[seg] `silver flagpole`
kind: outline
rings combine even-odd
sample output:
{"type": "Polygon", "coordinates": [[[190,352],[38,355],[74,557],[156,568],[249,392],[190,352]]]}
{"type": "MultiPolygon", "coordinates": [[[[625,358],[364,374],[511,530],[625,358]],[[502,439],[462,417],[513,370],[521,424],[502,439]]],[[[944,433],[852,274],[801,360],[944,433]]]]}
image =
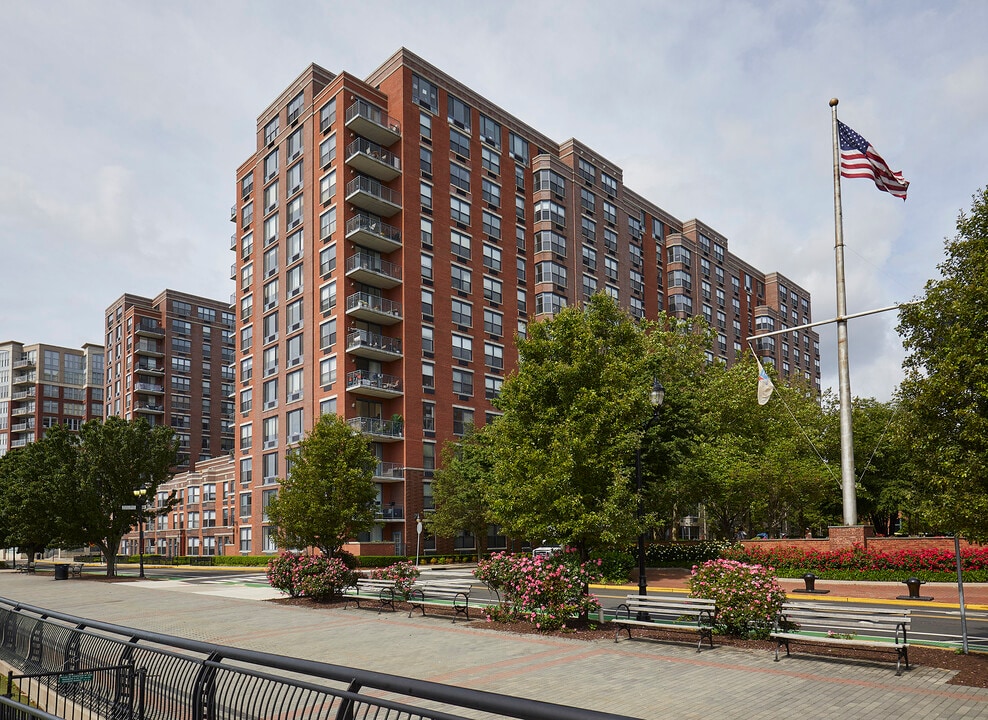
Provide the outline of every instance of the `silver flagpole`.
{"type": "Polygon", "coordinates": [[[832,98],[829,103],[832,110],[833,164],[834,182],[836,290],[839,387],[840,413],[841,469],[843,504],[843,521],[846,526],[855,526],[857,521],[851,401],[845,283],[840,168],[837,110],[838,98],[832,98]]]}

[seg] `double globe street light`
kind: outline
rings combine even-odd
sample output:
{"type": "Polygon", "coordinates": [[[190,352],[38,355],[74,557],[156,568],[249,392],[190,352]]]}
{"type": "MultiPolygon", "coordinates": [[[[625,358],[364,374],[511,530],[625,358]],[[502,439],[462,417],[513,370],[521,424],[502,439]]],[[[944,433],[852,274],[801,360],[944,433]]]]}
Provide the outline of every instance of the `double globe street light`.
{"type": "MultiPolygon", "coordinates": [[[[635,466],[636,474],[637,502],[637,517],[639,524],[643,524],[644,516],[643,487],[642,466],[641,462],[642,448],[645,433],[656,423],[660,409],[664,400],[665,390],[659,379],[653,378],[652,388],[649,395],[649,400],[652,407],[652,414],[642,427],[642,437],[636,450],[635,466]]],[[[646,542],[646,534],[643,526],[638,538],[638,561],[639,567],[638,592],[640,596],[645,596],[647,592],[645,546],[646,542]]]]}

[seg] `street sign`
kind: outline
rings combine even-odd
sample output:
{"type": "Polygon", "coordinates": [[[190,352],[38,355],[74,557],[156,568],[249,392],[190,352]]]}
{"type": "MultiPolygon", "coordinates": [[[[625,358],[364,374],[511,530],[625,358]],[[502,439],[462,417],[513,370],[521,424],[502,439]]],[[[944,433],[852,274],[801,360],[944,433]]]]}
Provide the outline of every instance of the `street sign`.
{"type": "Polygon", "coordinates": [[[138,506],[134,505],[122,505],[121,508],[123,510],[136,510],[138,506]]]}
{"type": "Polygon", "coordinates": [[[93,673],[75,673],[73,674],[60,675],[57,680],[58,684],[68,684],[88,682],[93,679],[93,673]]]}

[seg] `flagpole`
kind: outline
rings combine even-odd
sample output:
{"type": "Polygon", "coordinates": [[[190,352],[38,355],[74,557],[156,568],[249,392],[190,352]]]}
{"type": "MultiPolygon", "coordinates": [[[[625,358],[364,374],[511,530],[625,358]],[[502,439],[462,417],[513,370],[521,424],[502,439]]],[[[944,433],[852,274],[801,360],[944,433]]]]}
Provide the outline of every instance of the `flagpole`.
{"type": "Polygon", "coordinates": [[[835,217],[835,245],[838,359],[840,414],[841,470],[843,505],[843,521],[846,526],[855,526],[857,522],[851,402],[845,281],[840,169],[837,111],[838,99],[834,98],[829,101],[832,113],[833,164],[835,217]]]}

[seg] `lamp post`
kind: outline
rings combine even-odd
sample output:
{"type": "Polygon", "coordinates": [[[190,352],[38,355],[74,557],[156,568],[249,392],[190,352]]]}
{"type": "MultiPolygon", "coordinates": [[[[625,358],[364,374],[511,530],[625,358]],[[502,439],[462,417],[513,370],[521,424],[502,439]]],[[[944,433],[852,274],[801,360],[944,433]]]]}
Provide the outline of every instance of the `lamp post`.
{"type": "Polygon", "coordinates": [[[147,488],[142,488],[132,491],[136,499],[139,528],[139,578],[145,578],[144,561],[145,540],[144,535],[144,503],[147,492],[147,488]]]}
{"type": "MultiPolygon", "coordinates": [[[[653,409],[652,414],[642,427],[643,435],[657,421],[659,410],[664,400],[665,389],[658,379],[653,378],[652,388],[649,395],[649,400],[653,409]]],[[[639,524],[643,522],[644,515],[643,496],[643,483],[641,461],[642,442],[640,441],[636,450],[635,464],[637,496],[637,517],[639,524]]],[[[638,594],[644,597],[647,593],[645,549],[646,537],[644,527],[638,537],[638,561],[639,567],[638,594]]]]}

